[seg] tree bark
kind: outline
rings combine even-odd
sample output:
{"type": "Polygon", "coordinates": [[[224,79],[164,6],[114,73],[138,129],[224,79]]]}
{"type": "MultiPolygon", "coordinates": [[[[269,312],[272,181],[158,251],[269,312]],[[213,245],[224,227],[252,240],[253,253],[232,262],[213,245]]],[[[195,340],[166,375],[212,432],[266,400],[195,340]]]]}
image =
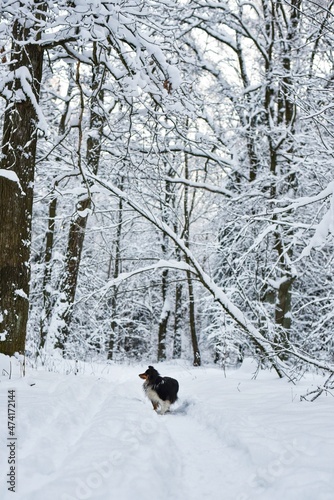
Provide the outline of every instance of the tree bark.
{"type": "Polygon", "coordinates": [[[182,288],[183,288],[181,283],[177,283],[175,289],[175,298],[174,321],[174,331],[173,354],[173,358],[181,358],[182,348],[181,328],[182,316],[182,288]]]}
{"type": "MultiPolygon", "coordinates": [[[[75,298],[81,258],[86,230],[88,219],[88,214],[92,204],[89,191],[86,197],[80,200],[77,205],[77,209],[70,224],[63,279],[60,286],[62,307],[61,308],[60,326],[58,328],[58,336],[56,340],[55,347],[64,350],[66,342],[70,332],[70,326],[75,298]]],[[[104,121],[102,114],[99,108],[99,99],[101,82],[103,79],[99,66],[93,68],[92,81],[92,92],[90,116],[90,131],[94,132],[87,137],[87,144],[86,161],[91,172],[95,175],[97,175],[101,151],[101,137],[104,121]]],[[[79,171],[81,168],[80,162],[81,152],[81,130],[79,125],[79,145],[78,149],[79,165],[79,171]]],[[[79,75],[77,71],[77,83],[80,88],[79,75]]],[[[81,102],[82,109],[81,114],[85,103],[81,102]]]]}
{"type": "MultiPolygon", "coordinates": [[[[37,141],[38,119],[36,110],[39,100],[43,63],[43,50],[39,45],[26,41],[31,40],[33,28],[24,27],[21,19],[13,24],[12,60],[10,67],[13,77],[6,90],[12,96],[8,98],[4,118],[1,169],[6,170],[0,178],[0,286],[0,352],[12,356],[15,352],[24,353],[29,304],[31,229],[33,198],[33,189],[37,141]]],[[[34,15],[37,19],[46,11],[46,4],[36,4],[34,15]]]]}
{"type": "MultiPolygon", "coordinates": [[[[186,271],[188,288],[189,304],[189,322],[191,341],[193,352],[193,366],[201,366],[201,358],[198,341],[196,327],[195,302],[194,297],[193,282],[190,271],[186,271]]],[[[184,241],[185,245],[189,250],[190,232],[190,219],[189,196],[189,189],[187,185],[185,185],[184,192],[184,241]]],[[[185,155],[185,178],[189,179],[188,157],[189,156],[185,155]]],[[[191,264],[187,256],[185,259],[187,264],[191,264]]]]}
{"type": "MultiPolygon", "coordinates": [[[[161,284],[162,310],[159,321],[158,332],[158,361],[166,360],[166,341],[168,324],[171,311],[171,307],[169,301],[169,272],[166,268],[162,273],[161,284]]],[[[174,207],[175,199],[174,186],[166,179],[164,189],[165,196],[161,207],[162,219],[168,226],[171,222],[170,211],[174,207]]],[[[161,247],[163,258],[165,258],[168,254],[168,237],[164,234],[162,234],[162,240],[161,247]]],[[[173,176],[173,170],[169,168],[168,177],[173,176]]]]}
{"type": "MultiPolygon", "coordinates": [[[[54,241],[55,225],[58,201],[57,196],[54,192],[49,204],[48,225],[46,236],[44,259],[44,268],[43,287],[42,291],[43,295],[43,308],[40,323],[40,343],[39,348],[43,349],[45,345],[47,338],[51,316],[53,311],[53,299],[51,291],[52,263],[52,258],[54,241]]],[[[69,82],[63,111],[60,120],[58,132],[59,136],[63,136],[66,131],[66,121],[68,116],[72,93],[74,88],[73,71],[73,67],[70,65],[69,72],[69,82]]],[[[55,187],[59,184],[55,178],[55,181],[55,187]]]]}
{"type": "MultiPolygon", "coordinates": [[[[162,281],[161,285],[162,295],[163,309],[160,318],[159,322],[158,339],[158,361],[162,361],[166,359],[166,343],[167,327],[170,314],[170,307],[168,303],[168,274],[169,274],[166,268],[162,273],[162,281]]],[[[162,237],[165,238],[165,235],[162,237]]]]}
{"type": "MultiPolygon", "coordinates": [[[[118,287],[114,286],[112,291],[111,308],[111,329],[109,338],[108,349],[108,359],[111,360],[113,359],[114,350],[118,340],[119,335],[118,332],[118,324],[116,319],[117,315],[118,295],[117,296],[118,287]]],[[[117,227],[115,245],[115,252],[114,265],[113,278],[117,279],[121,271],[121,246],[123,223],[123,200],[119,197],[118,204],[119,202],[118,210],[117,223],[117,227]]],[[[123,189],[124,178],[122,175],[120,182],[120,188],[123,189]]]]}
{"type": "Polygon", "coordinates": [[[49,205],[48,227],[46,237],[44,260],[44,268],[43,287],[42,291],[43,295],[43,309],[40,321],[40,343],[39,348],[43,349],[46,342],[50,318],[52,313],[52,297],[50,288],[51,284],[51,279],[52,269],[51,265],[54,239],[56,213],[57,207],[57,197],[55,195],[49,205]]]}

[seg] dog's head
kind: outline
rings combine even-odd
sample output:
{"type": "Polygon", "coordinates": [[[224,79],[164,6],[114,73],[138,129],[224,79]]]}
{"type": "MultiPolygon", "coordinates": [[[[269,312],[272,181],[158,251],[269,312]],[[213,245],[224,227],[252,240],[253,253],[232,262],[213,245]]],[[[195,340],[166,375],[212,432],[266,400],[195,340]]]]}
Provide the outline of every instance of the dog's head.
{"type": "Polygon", "coordinates": [[[159,373],[155,370],[153,366],[149,366],[147,370],[143,373],[138,375],[140,376],[139,377],[145,380],[151,380],[159,376],[159,373]]]}

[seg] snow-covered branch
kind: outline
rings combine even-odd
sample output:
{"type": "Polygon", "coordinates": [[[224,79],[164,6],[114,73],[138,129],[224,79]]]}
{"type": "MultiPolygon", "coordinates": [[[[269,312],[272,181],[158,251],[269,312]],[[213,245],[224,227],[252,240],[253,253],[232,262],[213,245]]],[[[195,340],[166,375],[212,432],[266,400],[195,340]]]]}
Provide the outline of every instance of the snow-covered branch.
{"type": "Polygon", "coordinates": [[[201,189],[214,193],[223,195],[228,198],[232,198],[234,197],[234,193],[227,189],[216,186],[212,184],[193,181],[186,179],[178,177],[166,177],[166,181],[167,181],[171,183],[181,184],[194,188],[201,189]]]}
{"type": "Polygon", "coordinates": [[[104,287],[102,288],[102,292],[105,292],[114,286],[118,286],[124,281],[136,275],[146,272],[169,268],[178,271],[188,271],[192,273],[196,274],[196,270],[186,263],[182,261],[170,260],[164,260],[162,259],[157,262],[151,265],[132,270],[132,271],[120,273],[117,278],[114,278],[108,281],[104,287]]]}
{"type": "Polygon", "coordinates": [[[152,213],[147,210],[134,201],[124,192],[112,184],[88,173],[87,177],[101,185],[116,196],[122,199],[125,203],[173,240],[177,247],[182,251],[188,262],[191,262],[191,270],[203,285],[211,294],[214,298],[233,319],[248,335],[267,359],[270,360],[278,375],[282,377],[287,368],[277,356],[270,343],[258,330],[236,305],[234,305],[223,291],[204,270],[183,240],[179,238],[171,228],[152,213]]]}
{"type": "MultiPolygon", "coordinates": [[[[331,181],[326,188],[321,191],[321,192],[314,196],[310,196],[302,197],[296,200],[292,203],[288,205],[281,208],[277,208],[273,210],[273,214],[278,214],[292,211],[305,206],[324,200],[330,196],[334,194],[334,181],[331,181]]],[[[285,200],[277,200],[276,203],[280,203],[285,202],[285,200]]]]}

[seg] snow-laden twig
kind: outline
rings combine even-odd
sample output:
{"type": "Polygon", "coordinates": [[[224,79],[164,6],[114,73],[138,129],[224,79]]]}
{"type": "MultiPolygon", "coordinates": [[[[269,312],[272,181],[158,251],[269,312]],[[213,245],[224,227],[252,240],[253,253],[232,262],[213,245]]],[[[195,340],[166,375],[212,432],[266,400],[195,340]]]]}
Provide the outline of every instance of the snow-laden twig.
{"type": "MultiPolygon", "coordinates": [[[[314,229],[314,233],[310,240],[297,259],[294,260],[295,263],[310,255],[312,249],[319,247],[324,244],[329,234],[334,234],[334,181],[331,181],[321,192],[314,196],[303,197],[284,207],[274,209],[273,214],[280,214],[296,210],[299,208],[304,207],[317,202],[327,200],[330,196],[330,207],[323,216],[318,224],[313,227],[311,225],[306,228],[314,229]]],[[[277,204],[283,201],[285,200],[277,200],[277,204]]]]}
{"type": "Polygon", "coordinates": [[[308,392],[304,395],[300,396],[300,400],[303,401],[303,400],[312,402],[314,401],[324,392],[333,396],[334,398],[334,393],[330,392],[334,390],[334,383],[333,376],[334,378],[334,373],[331,373],[330,375],[322,386],[318,386],[317,389],[308,392]]]}
{"type": "Polygon", "coordinates": [[[158,269],[164,269],[168,268],[176,270],[187,271],[194,273],[196,273],[192,267],[186,263],[181,261],[171,260],[165,260],[161,259],[157,263],[147,266],[128,272],[120,273],[117,278],[112,279],[108,281],[108,282],[104,288],[105,290],[109,289],[114,286],[117,286],[124,281],[138,274],[149,271],[154,271],[158,269]]]}
{"type": "Polygon", "coordinates": [[[221,194],[229,198],[233,198],[235,194],[231,191],[222,187],[215,186],[211,184],[192,181],[183,178],[177,177],[167,177],[169,176],[165,177],[166,181],[170,182],[171,183],[177,183],[181,184],[198,189],[202,189],[213,193],[220,194],[221,194]]]}
{"type": "Polygon", "coordinates": [[[319,247],[324,244],[329,234],[334,234],[334,193],[331,198],[330,207],[326,213],[325,213],[320,222],[316,225],[314,234],[310,240],[308,244],[303,250],[299,257],[296,261],[301,259],[306,256],[309,256],[312,249],[319,247]]]}
{"type": "MultiPolygon", "coordinates": [[[[291,204],[281,208],[274,209],[273,213],[276,214],[287,212],[312,204],[325,199],[334,194],[334,181],[331,181],[326,188],[321,191],[321,192],[314,196],[310,196],[302,197],[296,200],[291,204]]],[[[283,202],[286,200],[278,200],[277,203],[283,202]]]]}

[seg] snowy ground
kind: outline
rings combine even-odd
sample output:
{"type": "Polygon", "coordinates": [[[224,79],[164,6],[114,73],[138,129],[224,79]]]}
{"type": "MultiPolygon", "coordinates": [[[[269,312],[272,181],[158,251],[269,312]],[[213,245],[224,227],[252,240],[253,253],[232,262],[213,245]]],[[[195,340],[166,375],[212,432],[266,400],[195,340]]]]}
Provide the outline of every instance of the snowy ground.
{"type": "Polygon", "coordinates": [[[333,500],[334,458],[334,428],[333,424],[334,398],[323,396],[313,403],[300,402],[299,396],[316,384],[311,376],[294,386],[277,378],[273,373],[261,372],[255,381],[251,377],[257,367],[249,361],[236,371],[225,372],[215,367],[193,368],[184,362],[157,364],[160,373],[178,378],[180,385],[179,401],[172,407],[172,413],[161,416],[156,414],[144,396],[138,374],[147,366],[98,365],[80,364],[77,376],[69,364],[55,367],[60,373],[30,370],[24,379],[17,376],[17,367],[12,363],[12,379],[8,380],[9,360],[2,355],[0,359],[0,471],[0,498],[23,500],[149,500],[278,500],[333,500]],[[7,428],[8,392],[15,388],[15,462],[15,493],[8,491],[7,474],[9,470],[10,442],[7,428]]]}

